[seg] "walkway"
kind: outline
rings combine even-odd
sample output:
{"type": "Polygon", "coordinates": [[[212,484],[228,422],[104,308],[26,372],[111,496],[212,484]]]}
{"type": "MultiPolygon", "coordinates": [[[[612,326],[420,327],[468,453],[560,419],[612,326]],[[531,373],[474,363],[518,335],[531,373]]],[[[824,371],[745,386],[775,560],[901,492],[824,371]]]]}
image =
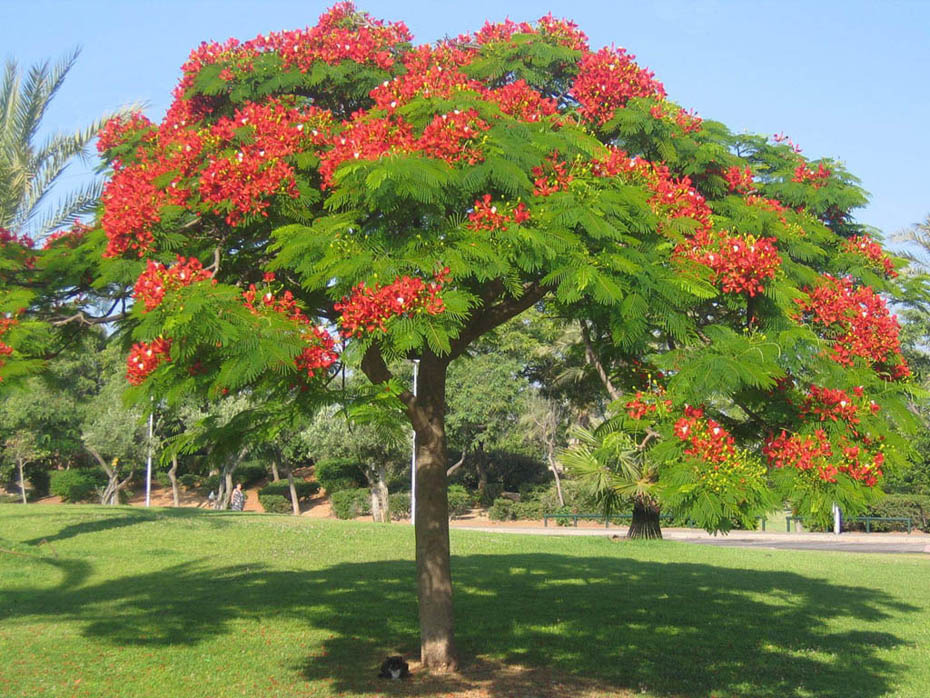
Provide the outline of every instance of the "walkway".
{"type": "MultiPolygon", "coordinates": [[[[930,534],[864,533],[844,533],[838,536],[830,533],[789,533],[746,531],[733,531],[726,535],[712,535],[697,529],[664,528],[662,532],[664,539],[696,544],[736,547],[833,551],[868,553],[923,554],[930,556],[930,534]]],[[[525,526],[504,526],[461,524],[453,523],[453,529],[501,533],[513,533],[531,535],[592,536],[624,537],[625,527],[614,527],[607,529],[601,527],[525,526]]]]}

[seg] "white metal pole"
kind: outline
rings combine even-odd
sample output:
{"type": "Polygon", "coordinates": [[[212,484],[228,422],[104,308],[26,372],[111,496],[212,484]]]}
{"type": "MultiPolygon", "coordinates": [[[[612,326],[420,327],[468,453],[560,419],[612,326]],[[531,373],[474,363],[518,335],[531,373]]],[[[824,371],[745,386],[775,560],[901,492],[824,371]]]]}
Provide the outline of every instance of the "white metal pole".
{"type": "MultiPolygon", "coordinates": [[[[411,474],[411,501],[410,510],[411,524],[415,526],[416,498],[416,433],[414,428],[412,434],[411,474]]],[[[413,394],[415,398],[417,394],[417,388],[418,368],[419,360],[413,359],[413,394]]]]}
{"type": "Polygon", "coordinates": [[[149,416],[149,438],[146,473],[146,493],[145,506],[150,507],[151,480],[152,460],[153,419],[153,408],[149,416]]]}

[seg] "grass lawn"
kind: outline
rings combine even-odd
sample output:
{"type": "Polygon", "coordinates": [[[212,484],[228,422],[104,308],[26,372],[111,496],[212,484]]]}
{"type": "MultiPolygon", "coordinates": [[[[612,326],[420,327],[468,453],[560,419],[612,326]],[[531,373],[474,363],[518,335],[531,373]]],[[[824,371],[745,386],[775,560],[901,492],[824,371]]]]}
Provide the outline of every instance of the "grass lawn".
{"type": "Polygon", "coordinates": [[[605,538],[558,538],[452,531],[458,643],[465,662],[462,673],[438,679],[417,671],[409,681],[391,682],[375,678],[381,659],[391,653],[416,654],[418,648],[412,527],[187,510],[5,504],[0,513],[0,696],[383,696],[814,696],[930,696],[930,561],[923,557],[722,548],[666,542],[613,542],[605,538]]]}

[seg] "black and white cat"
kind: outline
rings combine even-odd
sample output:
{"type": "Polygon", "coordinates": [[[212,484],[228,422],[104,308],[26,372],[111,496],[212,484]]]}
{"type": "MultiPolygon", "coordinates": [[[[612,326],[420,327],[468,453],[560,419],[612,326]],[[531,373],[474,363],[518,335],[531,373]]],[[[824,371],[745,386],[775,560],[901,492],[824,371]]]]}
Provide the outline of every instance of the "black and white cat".
{"type": "Polygon", "coordinates": [[[406,678],[410,676],[409,667],[406,661],[399,654],[385,659],[381,666],[379,677],[394,679],[406,678]]]}

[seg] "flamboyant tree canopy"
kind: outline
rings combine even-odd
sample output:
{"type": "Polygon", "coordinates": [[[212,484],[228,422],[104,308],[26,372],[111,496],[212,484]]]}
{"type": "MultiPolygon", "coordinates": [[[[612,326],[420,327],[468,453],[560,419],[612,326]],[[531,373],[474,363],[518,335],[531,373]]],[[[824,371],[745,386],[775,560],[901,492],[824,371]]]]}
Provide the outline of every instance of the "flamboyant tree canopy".
{"type": "MultiPolygon", "coordinates": [[[[328,380],[342,362],[361,367],[372,380],[399,394],[387,366],[396,358],[455,359],[477,337],[538,302],[590,322],[627,391],[621,428],[639,434],[662,475],[666,502],[688,508],[711,530],[754,516],[769,503],[773,480],[805,511],[823,511],[833,500],[854,508],[905,453],[907,371],[888,299],[901,294],[897,261],[850,215],[865,196],[839,162],[807,160],[787,138],[734,135],[718,122],[704,121],[668,100],[661,83],[621,48],[593,49],[574,23],[545,16],[533,24],[505,21],[431,45],[415,45],[403,23],[381,22],[340,2],[310,28],[199,46],[184,65],[171,107],[158,125],[140,115],[112,120],[100,135],[99,150],[111,169],[96,224],[55,235],[36,251],[4,232],[2,279],[34,280],[23,307],[67,320],[87,299],[113,299],[122,329],[134,338],[126,374],[141,392],[170,400],[192,392],[218,398],[244,391],[283,410],[308,411],[329,398],[328,380]]],[[[14,344],[0,344],[1,357],[15,362],[14,344]]],[[[0,334],[12,330],[16,314],[0,321],[0,334]]]]}

